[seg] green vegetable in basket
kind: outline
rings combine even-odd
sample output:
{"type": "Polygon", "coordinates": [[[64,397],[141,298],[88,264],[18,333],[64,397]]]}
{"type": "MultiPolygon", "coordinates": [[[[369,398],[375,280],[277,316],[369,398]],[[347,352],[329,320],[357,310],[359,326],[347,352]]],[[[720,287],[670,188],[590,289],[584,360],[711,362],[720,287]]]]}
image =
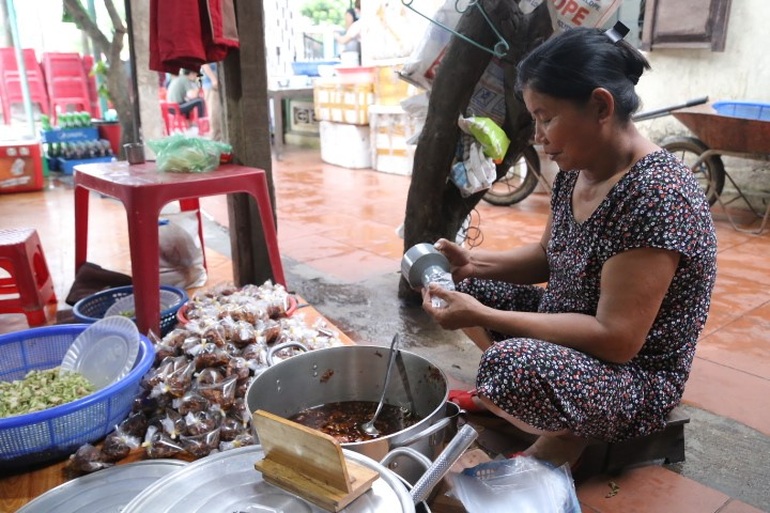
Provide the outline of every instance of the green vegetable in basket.
{"type": "Polygon", "coordinates": [[[0,382],[0,418],[26,414],[69,403],[93,393],[96,389],[84,376],[75,372],[69,372],[59,375],[59,367],[51,369],[30,371],[23,379],[10,382],[0,382]]]}
{"type": "Polygon", "coordinates": [[[180,134],[176,134],[159,140],[148,141],[147,145],[156,153],[156,163],[159,170],[174,172],[205,172],[214,170],[219,166],[221,153],[231,153],[232,148],[229,144],[196,137],[190,137],[180,134]]]}

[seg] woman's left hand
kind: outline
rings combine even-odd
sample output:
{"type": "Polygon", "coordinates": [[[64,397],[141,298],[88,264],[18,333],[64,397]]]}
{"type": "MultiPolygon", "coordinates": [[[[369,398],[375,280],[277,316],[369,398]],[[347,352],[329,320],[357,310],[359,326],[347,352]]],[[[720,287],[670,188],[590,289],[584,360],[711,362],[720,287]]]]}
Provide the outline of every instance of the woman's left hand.
{"type": "Polygon", "coordinates": [[[444,329],[452,330],[477,326],[480,312],[486,307],[470,295],[455,291],[450,291],[432,283],[428,288],[422,288],[423,308],[444,329]],[[443,301],[443,306],[433,306],[432,298],[437,298],[443,301]]]}

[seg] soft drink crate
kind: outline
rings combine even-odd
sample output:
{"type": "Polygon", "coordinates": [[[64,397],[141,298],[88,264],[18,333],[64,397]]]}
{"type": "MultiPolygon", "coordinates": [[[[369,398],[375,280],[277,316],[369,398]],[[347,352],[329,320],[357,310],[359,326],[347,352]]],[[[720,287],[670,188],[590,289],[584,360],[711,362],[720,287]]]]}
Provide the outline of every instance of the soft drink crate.
{"type": "Polygon", "coordinates": [[[320,131],[321,157],[324,162],[342,167],[354,169],[371,168],[370,134],[370,126],[355,125],[325,121],[319,123],[320,131]]]}
{"type": "Polygon", "coordinates": [[[317,120],[358,125],[368,125],[369,121],[368,114],[368,106],[374,102],[374,96],[373,83],[346,83],[333,79],[316,80],[314,87],[314,103],[317,120]]]}
{"type": "Polygon", "coordinates": [[[406,143],[422,130],[422,121],[408,115],[400,106],[380,105],[371,105],[369,110],[371,142],[371,152],[372,168],[381,172],[403,175],[411,175],[413,167],[414,156],[416,145],[406,143]]]}
{"type": "Polygon", "coordinates": [[[52,143],[82,142],[97,139],[99,139],[99,132],[98,128],[92,127],[84,127],[82,128],[71,128],[63,129],[57,128],[50,130],[44,130],[40,132],[42,141],[43,143],[54,144],[52,143]]]}

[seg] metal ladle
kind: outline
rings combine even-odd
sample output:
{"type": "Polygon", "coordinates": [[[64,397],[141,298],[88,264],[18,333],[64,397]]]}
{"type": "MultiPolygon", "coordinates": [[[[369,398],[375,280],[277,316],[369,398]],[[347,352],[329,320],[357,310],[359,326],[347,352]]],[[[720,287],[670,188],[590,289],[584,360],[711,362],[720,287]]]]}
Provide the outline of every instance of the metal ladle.
{"type": "Polygon", "coordinates": [[[383,406],[393,364],[397,353],[396,346],[399,339],[398,332],[393,338],[390,347],[389,361],[387,367],[381,396],[373,417],[367,422],[360,425],[361,430],[368,435],[375,437],[381,435],[374,425],[374,423],[381,411],[383,406]]]}

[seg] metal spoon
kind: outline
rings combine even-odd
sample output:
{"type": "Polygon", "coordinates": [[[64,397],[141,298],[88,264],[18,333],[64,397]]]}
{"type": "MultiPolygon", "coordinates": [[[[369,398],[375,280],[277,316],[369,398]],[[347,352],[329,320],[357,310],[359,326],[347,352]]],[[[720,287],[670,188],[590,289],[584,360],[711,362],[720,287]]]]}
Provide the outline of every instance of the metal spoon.
{"type": "Polygon", "coordinates": [[[381,411],[383,406],[392,368],[397,352],[396,347],[399,337],[398,332],[393,338],[390,347],[389,359],[385,376],[382,393],[378,405],[372,418],[367,422],[363,423],[360,427],[363,432],[371,436],[379,436],[380,432],[375,428],[374,423],[381,411]]]}

